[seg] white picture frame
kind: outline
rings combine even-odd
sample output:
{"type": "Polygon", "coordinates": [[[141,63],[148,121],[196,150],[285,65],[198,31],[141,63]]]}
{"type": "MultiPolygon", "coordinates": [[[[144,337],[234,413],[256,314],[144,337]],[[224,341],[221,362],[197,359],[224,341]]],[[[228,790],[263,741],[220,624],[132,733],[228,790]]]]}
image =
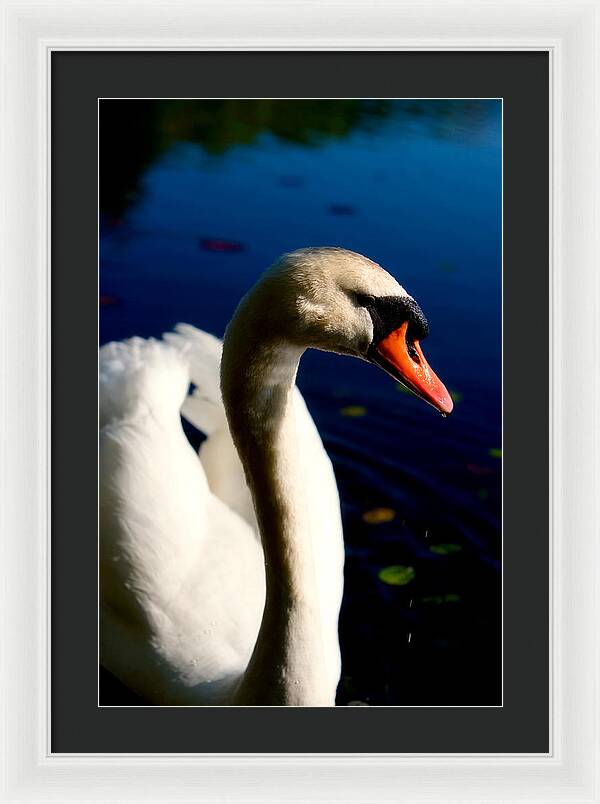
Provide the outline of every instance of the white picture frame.
{"type": "Polygon", "coordinates": [[[154,0],[24,2],[0,2],[2,20],[0,129],[3,189],[0,281],[1,375],[0,390],[0,564],[3,576],[1,674],[4,728],[0,731],[4,761],[1,801],[122,802],[179,801],[216,802],[454,802],[600,802],[598,729],[599,633],[598,557],[600,430],[598,426],[600,315],[598,255],[600,251],[600,95],[599,91],[600,7],[598,1],[504,2],[437,0],[401,2],[340,0],[259,2],[223,0],[154,0]],[[551,261],[551,367],[550,577],[551,597],[551,747],[548,754],[352,754],[287,755],[53,754],[49,750],[48,579],[49,535],[49,266],[49,62],[53,50],[337,50],[546,50],[551,55],[551,261]]]}

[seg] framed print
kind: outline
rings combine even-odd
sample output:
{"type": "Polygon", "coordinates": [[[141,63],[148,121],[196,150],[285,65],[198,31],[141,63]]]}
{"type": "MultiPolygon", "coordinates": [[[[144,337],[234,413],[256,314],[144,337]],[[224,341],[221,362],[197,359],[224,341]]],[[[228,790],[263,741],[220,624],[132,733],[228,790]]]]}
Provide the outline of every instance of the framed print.
{"type": "Polygon", "coordinates": [[[597,597],[595,388],[598,119],[592,80],[598,25],[595,3],[547,8],[524,4],[506,14],[476,3],[415,12],[405,3],[348,16],[345,4],[324,5],[319,35],[304,6],[179,8],[139,5],[119,12],[100,2],[81,7],[6,5],[2,153],[8,197],[3,222],[4,430],[3,557],[7,571],[3,663],[7,731],[5,800],[41,801],[51,790],[63,800],[179,800],[278,801],[396,800],[400,784],[405,800],[599,801],[596,776],[597,597]]]}
{"type": "MultiPolygon", "coordinates": [[[[63,305],[64,353],[73,329],[61,286],[89,298],[80,264],[86,244],[71,233],[83,231],[84,160],[69,179],[63,153],[99,134],[100,247],[100,353],[99,706],[90,711],[70,690],[96,682],[59,639],[52,651],[54,750],[81,749],[84,727],[94,717],[94,748],[113,737],[118,720],[121,745],[160,738],[160,750],[185,749],[185,723],[210,719],[211,747],[326,751],[387,750],[398,712],[411,721],[411,747],[434,748],[423,730],[428,715],[440,747],[458,748],[457,721],[465,726],[463,747],[548,750],[547,626],[546,531],[531,524],[527,546],[514,537],[527,510],[546,510],[545,465],[546,423],[538,408],[519,437],[520,387],[547,385],[544,351],[547,241],[547,161],[543,158],[547,124],[547,54],[351,54],[235,54],[235,73],[260,82],[271,99],[233,98],[226,87],[217,99],[145,99],[142,85],[122,99],[115,89],[88,108],[88,87],[154,65],[162,76],[227,75],[224,54],[92,54],[56,53],[52,65],[55,108],[64,109],[53,138],[54,199],[68,202],[52,233],[65,284],[54,275],[54,304],[63,305]],[[158,350],[192,390],[182,407],[177,389],[172,416],[183,462],[205,471],[206,502],[186,483],[172,445],[140,423],[153,400],[145,349],[158,350]],[[292,345],[299,389],[303,413],[271,410],[271,391],[266,410],[255,414],[255,397],[242,401],[243,387],[272,388],[273,350],[292,345]],[[324,99],[278,99],[266,76],[303,74],[303,98],[326,70],[354,83],[373,73],[383,98],[345,99],[342,83],[324,99]],[[414,331],[427,381],[378,356],[407,320],[414,331]],[[164,521],[196,534],[204,521],[208,575],[187,574],[197,541],[184,548],[164,521]],[[180,725],[136,738],[134,712],[154,706],[180,725]],[[225,327],[222,369],[225,384],[229,346],[251,368],[254,379],[231,367],[232,398],[219,391],[220,339],[225,327]],[[512,351],[520,326],[528,326],[536,360],[521,378],[512,351]],[[511,684],[519,625],[541,637],[529,645],[527,669],[511,684]],[[433,314],[452,336],[445,351],[426,355],[425,331],[433,314]],[[349,704],[375,710],[340,731],[336,711],[349,704]],[[440,62],[457,97],[432,97],[440,62]],[[502,141],[515,125],[529,136],[503,156],[502,141]],[[518,467],[532,451],[543,468],[519,480],[518,467]],[[444,361],[454,362],[454,400],[442,382],[444,361]],[[303,736],[295,726],[302,717],[319,725],[319,738],[303,736]],[[295,588],[312,614],[298,614],[287,599],[295,588]],[[280,534],[256,556],[257,530],[280,534]],[[529,268],[501,274],[502,252],[510,263],[524,259],[529,268]],[[481,88],[500,74],[499,97],[483,98],[481,88]],[[253,415],[262,429],[255,444],[244,446],[253,415]],[[523,97],[538,99],[517,122],[513,111],[523,97]],[[213,592],[181,604],[175,589],[213,592]],[[235,737],[223,729],[223,706],[237,724],[235,737]],[[502,305],[522,324],[502,328],[502,305]],[[307,499],[308,521],[302,521],[296,497],[307,499]],[[215,565],[211,528],[221,528],[215,565]],[[502,213],[503,166],[510,191],[502,213]],[[519,590],[519,568],[527,567],[527,588],[519,590]],[[276,745],[266,723],[281,723],[276,745]],[[340,507],[345,553],[341,612],[342,554],[340,507]],[[367,361],[386,371],[369,378],[367,361]],[[163,459],[151,458],[156,436],[163,459]],[[169,501],[180,471],[175,508],[169,501]],[[424,293],[436,307],[423,313],[424,293]],[[262,599],[275,595],[275,614],[262,599]],[[419,400],[399,393],[408,384],[419,400]],[[382,441],[390,410],[395,421],[382,441]],[[317,570],[307,569],[307,548],[317,570]],[[502,580],[512,592],[502,599],[502,580]]],[[[74,540],[62,515],[76,506],[56,503],[54,525],[55,587],[66,595],[75,573],[92,590],[96,579],[96,541],[74,540]]],[[[82,503],[97,487],[87,483],[59,422],[74,417],[65,403],[56,414],[55,456],[79,469],[67,488],[82,503]]],[[[65,636],[91,617],[80,598],[71,628],[61,616],[65,636]]],[[[155,392],[160,398],[171,383],[157,371],[155,392]]],[[[86,381],[79,372],[77,404],[81,406],[86,381]]]]}

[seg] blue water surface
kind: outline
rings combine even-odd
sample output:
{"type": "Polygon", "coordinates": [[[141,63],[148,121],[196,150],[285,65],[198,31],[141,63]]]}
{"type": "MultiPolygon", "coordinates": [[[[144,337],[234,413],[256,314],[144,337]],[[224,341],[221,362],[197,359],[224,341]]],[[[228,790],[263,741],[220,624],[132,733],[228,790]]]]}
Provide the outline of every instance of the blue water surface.
{"type": "Polygon", "coordinates": [[[303,359],[297,379],[334,465],[341,495],[346,541],[346,585],[340,624],[343,670],[337,697],[340,705],[358,701],[374,705],[497,705],[501,698],[501,101],[428,101],[355,102],[348,120],[347,108],[315,100],[291,111],[258,102],[169,102],[107,101],[101,103],[101,342],[137,335],[157,336],[184,320],[220,336],[240,298],[280,253],[304,246],[337,245],[363,253],[387,268],[417,300],[429,320],[430,334],[422,347],[429,361],[455,397],[455,412],[447,419],[399,387],[387,375],[359,361],[311,350],[303,359]],[[384,582],[380,570],[396,565],[413,568],[404,586],[384,582]],[[285,128],[292,112],[301,123],[285,128]]]}

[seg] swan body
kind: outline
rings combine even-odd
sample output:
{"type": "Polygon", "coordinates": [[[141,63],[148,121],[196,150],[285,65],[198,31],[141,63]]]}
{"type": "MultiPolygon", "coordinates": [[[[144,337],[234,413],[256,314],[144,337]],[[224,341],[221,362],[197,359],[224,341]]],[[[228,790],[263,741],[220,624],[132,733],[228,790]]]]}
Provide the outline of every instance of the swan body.
{"type": "MultiPolygon", "coordinates": [[[[100,357],[100,661],[127,686],[151,703],[174,705],[333,705],[341,668],[337,624],[343,589],[343,540],[338,493],[331,463],[294,379],[303,350],[311,346],[367,359],[387,301],[393,297],[403,309],[413,301],[390,275],[370,260],[342,249],[306,249],[282,257],[240,303],[223,342],[189,325],[180,325],[161,340],[135,338],[101,347],[100,357]],[[182,415],[208,436],[197,454],[186,439],[181,424],[182,415]]],[[[440,410],[447,404],[437,385],[434,403],[440,410]]]]}
{"type": "MultiPolygon", "coordinates": [[[[247,665],[256,641],[264,606],[265,590],[264,560],[250,495],[218,396],[202,397],[203,392],[217,390],[221,345],[217,339],[190,326],[178,326],[176,335],[161,341],[136,339],[106,345],[100,352],[101,409],[104,413],[100,431],[101,569],[101,661],[112,673],[150,702],[181,704],[219,704],[227,701],[247,665]],[[192,424],[208,434],[197,457],[180,427],[180,410],[192,424]],[[205,372],[214,371],[213,384],[201,382],[205,372]],[[195,394],[185,397],[190,381],[198,385],[195,394]]],[[[343,547],[339,500],[332,467],[300,392],[294,391],[295,414],[311,500],[315,528],[324,538],[320,545],[320,584],[324,620],[329,623],[328,677],[332,696],[339,677],[340,658],[337,643],[337,618],[342,595],[343,547]]]]}

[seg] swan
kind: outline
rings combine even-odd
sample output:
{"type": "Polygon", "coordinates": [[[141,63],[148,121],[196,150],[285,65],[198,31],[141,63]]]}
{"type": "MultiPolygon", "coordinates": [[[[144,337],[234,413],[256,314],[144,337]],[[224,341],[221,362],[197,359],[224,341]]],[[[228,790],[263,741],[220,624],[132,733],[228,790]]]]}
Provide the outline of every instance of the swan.
{"type": "Polygon", "coordinates": [[[362,255],[337,247],[305,248],[281,256],[241,301],[221,341],[189,325],[179,325],[160,340],[135,338],[101,347],[99,376],[100,400],[100,662],[127,686],[149,702],[162,705],[334,706],[341,665],[337,626],[343,587],[343,538],[338,492],[330,460],[295,382],[300,356],[310,347],[364,359],[380,367],[446,416],[454,405],[445,387],[429,366],[419,345],[429,328],[419,305],[385,269],[362,255]],[[208,435],[197,455],[183,433],[180,414],[208,435]]]}

